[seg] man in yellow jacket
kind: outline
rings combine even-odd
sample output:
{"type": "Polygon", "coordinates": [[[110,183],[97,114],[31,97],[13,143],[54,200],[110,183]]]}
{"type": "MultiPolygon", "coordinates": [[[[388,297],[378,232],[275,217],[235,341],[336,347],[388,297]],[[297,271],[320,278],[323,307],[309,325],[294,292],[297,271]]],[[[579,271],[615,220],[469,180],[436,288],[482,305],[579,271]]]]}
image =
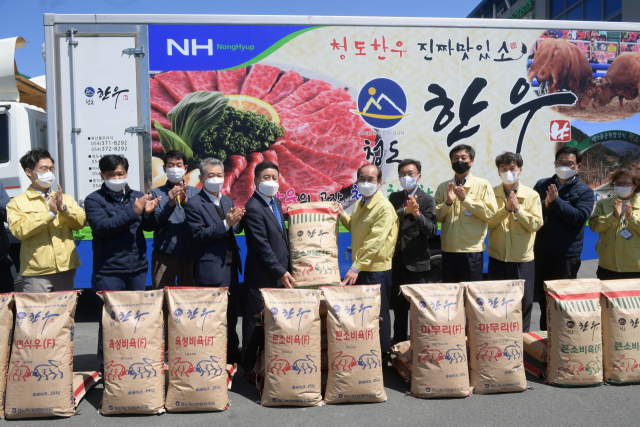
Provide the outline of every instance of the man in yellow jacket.
{"type": "Polygon", "coordinates": [[[73,290],[76,268],[81,265],[75,246],[72,230],[81,230],[86,224],[86,215],[71,196],[62,193],[59,184],[57,193],[49,189],[55,180],[54,162],[47,150],[39,149],[28,151],[20,160],[21,165],[32,183],[26,192],[12,199],[7,206],[7,217],[11,233],[21,241],[20,260],[20,271],[23,281],[23,292],[44,292],[73,290]]]}
{"type": "Polygon", "coordinates": [[[453,179],[444,182],[439,185],[436,192],[436,220],[441,223],[442,283],[456,283],[466,281],[483,281],[483,252],[485,248],[484,241],[487,233],[488,223],[497,211],[497,205],[492,186],[488,181],[474,176],[470,173],[470,169],[474,162],[475,152],[472,147],[463,144],[455,147],[449,153],[450,158],[455,175],[453,179]]]}
{"type": "Polygon", "coordinates": [[[385,353],[390,347],[391,329],[389,306],[391,298],[392,274],[392,260],[398,235],[399,221],[394,208],[378,189],[382,182],[382,170],[374,165],[369,164],[360,167],[357,173],[357,190],[363,197],[357,201],[351,215],[341,210],[340,220],[345,227],[352,235],[352,256],[353,262],[342,283],[344,285],[355,285],[381,284],[380,337],[381,352],[385,353]]]}
{"type": "Polygon", "coordinates": [[[523,185],[519,180],[522,173],[523,160],[520,154],[505,152],[497,156],[495,163],[503,183],[493,188],[497,203],[497,212],[489,221],[489,237],[488,254],[489,258],[488,275],[489,280],[525,280],[524,294],[522,302],[523,324],[523,332],[529,332],[534,295],[535,269],[533,247],[537,230],[543,225],[542,208],[539,194],[534,190],[523,185]]]}

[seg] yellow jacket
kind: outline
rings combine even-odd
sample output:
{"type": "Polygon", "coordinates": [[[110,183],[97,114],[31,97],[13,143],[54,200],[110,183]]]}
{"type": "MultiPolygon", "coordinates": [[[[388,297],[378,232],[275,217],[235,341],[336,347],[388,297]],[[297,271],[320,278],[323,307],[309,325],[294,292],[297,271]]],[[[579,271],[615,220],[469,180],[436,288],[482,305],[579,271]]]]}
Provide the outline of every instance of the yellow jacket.
{"type": "MultiPolygon", "coordinates": [[[[56,219],[50,214],[48,205],[42,196],[33,188],[29,187],[26,192],[12,199],[7,206],[7,215],[9,227],[12,234],[22,242],[20,254],[20,275],[30,276],[44,275],[67,271],[81,265],[76,249],[72,231],[82,229],[86,224],[86,217],[84,212],[70,195],[63,194],[63,200],[68,209],[64,212],[58,212],[56,219]]],[[[55,192],[50,189],[52,198],[55,192]]]]}
{"type": "Polygon", "coordinates": [[[502,183],[493,188],[499,211],[489,220],[489,240],[488,255],[503,262],[528,262],[534,259],[533,248],[536,232],[543,224],[541,200],[538,193],[520,183],[516,195],[520,208],[517,213],[513,214],[507,211],[505,207],[507,200],[502,183]]]}
{"type": "Polygon", "coordinates": [[[484,242],[487,232],[488,222],[495,214],[497,210],[497,205],[492,188],[488,181],[469,174],[464,185],[466,197],[462,203],[456,198],[451,206],[446,206],[447,190],[448,184],[452,181],[455,185],[455,178],[444,182],[439,185],[436,192],[436,220],[441,223],[441,247],[444,252],[482,252],[485,248],[484,242]],[[465,216],[465,211],[470,214],[465,216]]]}
{"type": "MultiPolygon", "coordinates": [[[[605,269],[617,272],[640,272],[640,196],[636,193],[630,200],[633,211],[633,215],[628,219],[624,218],[624,213],[617,220],[613,215],[613,209],[618,196],[599,200],[589,220],[589,227],[594,232],[599,233],[599,238],[596,248],[599,259],[599,266],[605,269]],[[628,240],[619,234],[623,227],[623,217],[628,231],[632,233],[632,237],[628,240]]],[[[629,202],[623,200],[623,204],[629,202]]]]}
{"type": "Polygon", "coordinates": [[[359,271],[386,271],[392,269],[392,259],[395,249],[399,226],[399,221],[395,210],[390,202],[378,190],[363,207],[362,200],[358,200],[351,215],[344,213],[340,216],[341,222],[352,235],[352,250],[353,268],[359,271]]]}

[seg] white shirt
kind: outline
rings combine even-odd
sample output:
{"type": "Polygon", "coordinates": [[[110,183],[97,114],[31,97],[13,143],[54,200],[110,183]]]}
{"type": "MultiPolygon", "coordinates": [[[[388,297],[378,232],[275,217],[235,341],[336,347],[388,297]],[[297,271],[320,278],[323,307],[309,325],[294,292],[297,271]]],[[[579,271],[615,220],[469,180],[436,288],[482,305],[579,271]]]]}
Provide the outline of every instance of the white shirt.
{"type": "MultiPolygon", "coordinates": [[[[33,186],[31,187],[39,194],[43,197],[47,204],[47,206],[49,206],[50,194],[50,192],[48,188],[45,194],[33,186]]],[[[50,215],[54,218],[58,217],[57,216],[55,213],[50,210],[49,211],[50,215]]]]}

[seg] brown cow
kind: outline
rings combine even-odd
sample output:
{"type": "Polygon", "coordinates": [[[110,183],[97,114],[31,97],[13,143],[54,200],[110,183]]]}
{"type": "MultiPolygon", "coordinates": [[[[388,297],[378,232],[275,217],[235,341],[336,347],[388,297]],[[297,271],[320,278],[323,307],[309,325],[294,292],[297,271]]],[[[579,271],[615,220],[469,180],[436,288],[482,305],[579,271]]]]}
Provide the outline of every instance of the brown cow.
{"type": "Polygon", "coordinates": [[[610,103],[615,96],[618,96],[620,104],[620,111],[624,110],[623,103],[623,99],[632,100],[639,96],[640,88],[640,52],[631,52],[622,54],[615,59],[610,66],[605,76],[597,82],[595,99],[593,104],[595,108],[601,107],[610,103]]]}
{"type": "Polygon", "coordinates": [[[555,93],[563,89],[569,90],[578,96],[577,108],[584,109],[595,96],[596,87],[591,67],[584,53],[576,46],[563,40],[545,39],[541,46],[536,53],[528,74],[528,79],[531,83],[536,76],[539,83],[549,82],[549,93],[555,93]]]}

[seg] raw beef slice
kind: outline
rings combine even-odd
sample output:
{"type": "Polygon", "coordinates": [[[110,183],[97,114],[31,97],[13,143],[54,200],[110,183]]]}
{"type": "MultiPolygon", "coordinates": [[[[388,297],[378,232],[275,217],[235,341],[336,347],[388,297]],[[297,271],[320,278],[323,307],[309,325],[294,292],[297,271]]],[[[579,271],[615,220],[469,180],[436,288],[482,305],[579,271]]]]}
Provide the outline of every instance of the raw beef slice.
{"type": "Polygon", "coordinates": [[[194,91],[187,76],[181,71],[171,71],[169,72],[163,73],[156,75],[155,79],[159,81],[160,83],[178,103],[186,96],[194,91]]]}
{"type": "Polygon", "coordinates": [[[254,64],[242,85],[240,94],[262,99],[267,95],[274,84],[280,72],[279,68],[271,66],[259,64],[254,64]]]}
{"type": "Polygon", "coordinates": [[[168,118],[162,113],[153,108],[151,108],[151,118],[152,128],[154,131],[153,126],[154,122],[158,122],[159,123],[166,129],[171,129],[171,124],[168,118]]]}
{"type": "Polygon", "coordinates": [[[300,116],[295,119],[301,123],[308,123],[329,120],[339,117],[350,116],[354,114],[349,110],[357,110],[357,104],[353,101],[345,101],[343,102],[333,103],[318,111],[308,115],[300,116]]]}
{"type": "Polygon", "coordinates": [[[323,81],[312,79],[297,88],[293,93],[278,103],[273,106],[279,114],[283,110],[291,109],[301,104],[308,102],[323,92],[331,89],[331,85],[323,81]]]}
{"type": "Polygon", "coordinates": [[[291,70],[284,73],[268,95],[264,97],[264,101],[273,105],[283,100],[292,93],[300,86],[304,83],[304,79],[296,71],[291,70]]]}
{"type": "Polygon", "coordinates": [[[195,91],[218,91],[217,76],[215,71],[185,71],[191,85],[195,91]]]}
{"type": "Polygon", "coordinates": [[[309,166],[319,171],[328,176],[339,184],[343,188],[349,187],[356,182],[356,176],[358,168],[367,162],[362,159],[356,159],[335,154],[322,152],[285,140],[278,143],[283,146],[293,155],[309,166]]]}
{"type": "Polygon", "coordinates": [[[296,194],[300,194],[305,193],[318,196],[321,192],[334,193],[343,188],[337,183],[322,173],[304,163],[292,154],[282,145],[273,145],[270,149],[276,152],[280,163],[279,167],[287,182],[295,190],[296,194]]]}
{"type": "Polygon", "coordinates": [[[233,185],[247,166],[247,160],[243,157],[239,155],[231,155],[224,161],[224,183],[222,188],[221,193],[228,196],[233,185]]]}
{"type": "Polygon", "coordinates": [[[337,137],[324,135],[307,134],[302,138],[301,136],[292,142],[323,152],[336,154],[348,157],[352,157],[359,160],[366,160],[366,155],[363,149],[365,145],[364,141],[366,137],[358,136],[337,137]]]}
{"type": "Polygon", "coordinates": [[[335,104],[340,102],[353,101],[350,95],[342,88],[339,88],[326,91],[319,94],[318,96],[307,102],[289,110],[283,111],[284,117],[289,117],[294,118],[309,115],[323,109],[331,104],[335,104]]]}
{"type": "Polygon", "coordinates": [[[163,113],[167,114],[177,103],[160,83],[155,78],[150,78],[150,105],[163,113]]]}
{"type": "Polygon", "coordinates": [[[231,191],[230,196],[233,200],[236,208],[243,208],[255,190],[254,179],[255,169],[258,164],[264,160],[263,154],[255,152],[248,155],[247,158],[248,165],[240,175],[233,185],[231,191]]]}
{"type": "Polygon", "coordinates": [[[218,71],[217,78],[218,76],[218,90],[226,95],[240,94],[243,83],[246,77],[246,67],[242,67],[242,68],[231,70],[218,71]]]}

